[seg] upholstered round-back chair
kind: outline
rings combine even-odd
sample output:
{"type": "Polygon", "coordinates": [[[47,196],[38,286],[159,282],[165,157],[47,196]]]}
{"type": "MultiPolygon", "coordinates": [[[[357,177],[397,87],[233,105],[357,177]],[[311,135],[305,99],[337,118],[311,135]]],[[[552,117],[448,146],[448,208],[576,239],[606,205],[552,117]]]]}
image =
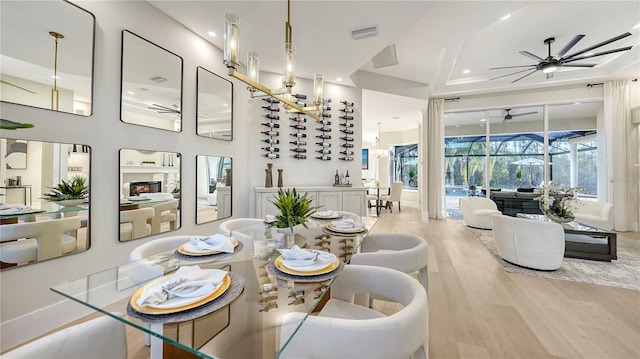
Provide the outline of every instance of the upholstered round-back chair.
{"type": "Polygon", "coordinates": [[[151,221],[155,214],[155,210],[150,207],[142,208],[131,210],[120,211],[120,241],[126,241],[151,235],[151,221]]]}
{"type": "Polygon", "coordinates": [[[502,214],[497,208],[496,203],[491,199],[484,197],[463,197],[459,199],[460,209],[462,213],[463,219],[466,225],[472,227],[483,229],[492,229],[492,216],[498,214],[498,215],[502,214]]]}
{"type": "Polygon", "coordinates": [[[325,358],[329,359],[352,358],[426,358],[428,354],[428,302],[426,292],[419,283],[408,275],[399,271],[382,267],[355,265],[347,265],[336,278],[331,288],[329,300],[317,316],[310,316],[305,319],[306,313],[295,312],[286,314],[283,318],[280,336],[281,358],[325,358]],[[354,304],[353,299],[356,293],[367,293],[381,295],[401,304],[403,308],[389,316],[367,307],[354,304]],[[306,320],[287,344],[287,340],[303,319],[306,320]]]}
{"type": "Polygon", "coordinates": [[[128,260],[129,262],[129,277],[133,283],[140,284],[152,279],[157,278],[163,275],[168,264],[166,260],[157,256],[158,254],[176,249],[181,245],[189,242],[193,235],[182,235],[153,239],[136,247],[130,252],[128,260]]]}
{"type": "Polygon", "coordinates": [[[237,231],[238,229],[259,224],[264,224],[264,220],[255,218],[237,218],[224,221],[218,226],[219,233],[233,237],[242,243],[244,247],[241,254],[235,258],[239,260],[241,259],[253,258],[254,252],[253,238],[237,231]]]}
{"type": "Polygon", "coordinates": [[[543,270],[555,270],[561,267],[565,249],[565,235],[562,226],[558,223],[538,221],[496,214],[493,218],[493,234],[498,252],[503,259],[511,263],[528,268],[543,270]]]}

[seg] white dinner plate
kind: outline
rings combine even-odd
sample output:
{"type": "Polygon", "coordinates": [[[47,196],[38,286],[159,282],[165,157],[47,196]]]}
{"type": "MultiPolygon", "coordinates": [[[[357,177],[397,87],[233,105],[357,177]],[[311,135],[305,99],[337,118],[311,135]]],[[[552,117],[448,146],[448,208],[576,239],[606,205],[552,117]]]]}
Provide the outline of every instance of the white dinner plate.
{"type": "MultiPolygon", "coordinates": [[[[146,304],[145,306],[158,309],[165,309],[182,307],[199,301],[210,296],[214,292],[219,289],[224,282],[224,279],[216,286],[212,290],[201,296],[195,297],[175,297],[171,298],[164,302],[156,304],[146,304]]],[[[213,270],[209,269],[210,270],[205,269],[202,271],[209,271],[213,275],[213,270]]]]}
{"type": "Polygon", "coordinates": [[[337,258],[333,253],[323,252],[323,258],[318,260],[318,262],[310,265],[304,266],[296,266],[294,261],[290,261],[283,259],[281,259],[282,264],[288,268],[296,271],[303,272],[313,272],[321,270],[327,267],[336,261],[337,258]]]}

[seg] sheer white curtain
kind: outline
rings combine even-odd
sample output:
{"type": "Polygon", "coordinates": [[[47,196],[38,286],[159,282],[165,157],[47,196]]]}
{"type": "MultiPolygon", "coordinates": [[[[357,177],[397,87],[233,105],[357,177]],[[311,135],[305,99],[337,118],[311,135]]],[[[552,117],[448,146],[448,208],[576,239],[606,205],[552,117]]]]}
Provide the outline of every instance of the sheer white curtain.
{"type": "Polygon", "coordinates": [[[426,127],[427,133],[426,140],[427,144],[426,148],[427,152],[426,157],[427,184],[426,188],[427,192],[427,208],[430,218],[434,218],[441,219],[445,218],[444,195],[444,115],[443,111],[444,99],[431,99],[428,103],[426,127]]]}
{"type": "Polygon", "coordinates": [[[619,81],[604,82],[604,114],[606,135],[607,171],[608,177],[607,186],[608,201],[613,203],[614,219],[614,230],[621,231],[637,230],[638,205],[640,201],[637,184],[633,180],[633,176],[636,169],[634,165],[638,159],[638,127],[632,125],[631,120],[630,97],[630,80],[623,80],[619,81]]]}

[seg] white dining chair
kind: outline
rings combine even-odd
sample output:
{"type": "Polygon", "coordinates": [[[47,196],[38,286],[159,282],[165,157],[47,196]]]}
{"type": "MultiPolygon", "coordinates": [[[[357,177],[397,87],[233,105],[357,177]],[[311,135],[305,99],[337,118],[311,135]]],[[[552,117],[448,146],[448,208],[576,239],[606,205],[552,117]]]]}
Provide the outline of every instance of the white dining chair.
{"type": "Polygon", "coordinates": [[[414,235],[397,233],[373,233],[368,235],[362,243],[360,252],[353,254],[350,261],[351,264],[360,265],[368,265],[384,267],[397,270],[411,275],[419,281],[426,291],[428,291],[428,248],[426,240],[420,237],[414,235]]]}
{"type": "Polygon", "coordinates": [[[173,198],[166,202],[156,203],[158,204],[153,204],[152,208],[154,209],[154,215],[151,221],[151,234],[156,234],[162,232],[162,223],[169,223],[169,232],[177,229],[178,212],[179,200],[173,198]]]}
{"type": "Polygon", "coordinates": [[[94,358],[127,359],[127,342],[125,324],[113,318],[107,316],[103,316],[65,328],[26,344],[1,355],[3,359],[27,359],[36,358],[59,359],[94,358]]]}
{"type": "Polygon", "coordinates": [[[151,225],[150,223],[155,214],[155,210],[150,207],[142,208],[131,210],[120,211],[120,241],[126,241],[148,236],[151,234],[151,225]]]}
{"type": "Polygon", "coordinates": [[[81,217],[68,217],[68,218],[22,223],[2,225],[0,228],[0,260],[5,263],[23,263],[43,260],[60,256],[64,254],[72,252],[76,249],[77,242],[77,238],[67,233],[68,232],[72,233],[81,227],[81,217]]]}
{"type": "Polygon", "coordinates": [[[401,213],[400,200],[401,202],[401,196],[403,188],[403,181],[394,181],[391,186],[390,195],[380,195],[380,201],[385,203],[385,208],[389,209],[392,213],[393,202],[398,202],[398,209],[401,213]]]}
{"type": "Polygon", "coordinates": [[[240,260],[244,257],[252,258],[254,254],[254,249],[253,238],[238,231],[237,230],[241,228],[259,224],[264,224],[264,220],[255,218],[237,218],[224,221],[218,226],[219,233],[233,237],[242,243],[244,247],[242,255],[235,257],[240,260]]]}
{"type": "Polygon", "coordinates": [[[427,294],[417,281],[405,273],[387,268],[370,266],[348,265],[336,278],[330,290],[330,299],[317,315],[306,317],[306,313],[294,312],[286,314],[283,318],[280,335],[281,359],[296,358],[325,358],[329,359],[350,358],[426,358],[428,354],[428,305],[427,294]],[[369,293],[388,297],[404,307],[391,315],[385,315],[368,307],[355,304],[353,300],[356,293],[369,293]],[[302,319],[306,321],[297,328],[302,319]],[[296,335],[292,333],[297,329],[296,335]]]}

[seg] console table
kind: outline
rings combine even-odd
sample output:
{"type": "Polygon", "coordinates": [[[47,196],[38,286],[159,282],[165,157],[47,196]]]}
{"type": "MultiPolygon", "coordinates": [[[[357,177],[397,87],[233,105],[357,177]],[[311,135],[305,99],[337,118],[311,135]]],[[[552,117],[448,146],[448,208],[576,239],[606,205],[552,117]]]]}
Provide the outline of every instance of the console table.
{"type": "MultiPolygon", "coordinates": [[[[295,187],[298,193],[308,193],[313,200],[312,205],[323,207],[318,210],[330,210],[347,211],[363,217],[367,213],[366,200],[366,193],[367,189],[363,187],[344,187],[322,186],[291,186],[283,188],[284,190],[295,187]]],[[[255,187],[256,203],[255,218],[263,218],[267,214],[276,214],[277,210],[271,201],[278,192],[279,187],[255,187]]]]}

